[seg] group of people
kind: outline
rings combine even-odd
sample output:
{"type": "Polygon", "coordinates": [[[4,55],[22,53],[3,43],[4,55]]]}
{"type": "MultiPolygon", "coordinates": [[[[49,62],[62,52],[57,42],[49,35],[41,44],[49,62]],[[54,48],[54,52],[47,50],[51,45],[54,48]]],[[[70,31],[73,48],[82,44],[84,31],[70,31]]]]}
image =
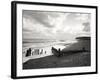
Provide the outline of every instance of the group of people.
{"type": "Polygon", "coordinates": [[[33,49],[33,51],[30,47],[28,50],[27,48],[26,55],[24,56],[28,57],[29,56],[36,55],[40,55],[45,53],[46,55],[46,51],[45,51],[42,49],[33,49]]]}
{"type": "MultiPolygon", "coordinates": [[[[34,49],[28,48],[30,49],[27,49],[25,57],[36,55],[40,55],[48,53],[44,50],[42,49],[34,49]]],[[[62,53],[60,49],[61,48],[57,49],[53,47],[52,46],[51,50],[54,55],[59,57],[62,56],[62,53]]]]}
{"type": "MultiPolygon", "coordinates": [[[[40,55],[48,53],[44,50],[42,49],[34,49],[28,48],[30,49],[27,49],[25,57],[26,55],[26,57],[34,55],[40,55]]],[[[58,57],[62,56],[63,54],[61,50],[59,49],[61,48],[57,49],[53,47],[52,46],[51,50],[54,55],[58,57]]],[[[86,51],[84,47],[81,49],[84,51],[86,51]]]]}
{"type": "Polygon", "coordinates": [[[51,49],[53,54],[58,57],[62,56],[62,53],[59,47],[58,51],[56,48],[52,47],[51,49]]]}

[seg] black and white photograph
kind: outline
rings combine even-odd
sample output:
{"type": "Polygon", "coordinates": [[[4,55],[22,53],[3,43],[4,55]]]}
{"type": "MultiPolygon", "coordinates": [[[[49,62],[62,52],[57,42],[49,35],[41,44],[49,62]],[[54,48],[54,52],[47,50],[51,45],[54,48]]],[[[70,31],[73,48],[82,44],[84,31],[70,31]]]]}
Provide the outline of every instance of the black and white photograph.
{"type": "Polygon", "coordinates": [[[22,47],[23,54],[22,52],[23,62],[23,69],[31,69],[48,68],[67,67],[78,67],[87,66],[91,66],[91,36],[90,32],[91,32],[90,26],[91,14],[87,13],[66,12],[57,12],[41,11],[27,10],[23,10],[23,17],[22,38],[23,44],[22,42],[23,48],[22,47]]]}
{"type": "Polygon", "coordinates": [[[83,74],[93,74],[97,73],[97,6],[79,5],[60,4],[46,3],[25,2],[20,2],[14,1],[16,2],[12,2],[12,78],[16,79],[17,78],[43,77],[54,76],[74,75],[83,74]]]}

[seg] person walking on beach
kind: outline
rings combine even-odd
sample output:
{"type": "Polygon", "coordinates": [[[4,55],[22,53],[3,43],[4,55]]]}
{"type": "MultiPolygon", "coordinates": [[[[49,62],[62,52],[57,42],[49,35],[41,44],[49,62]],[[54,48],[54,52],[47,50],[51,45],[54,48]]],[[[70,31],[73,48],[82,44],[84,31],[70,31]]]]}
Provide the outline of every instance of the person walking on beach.
{"type": "Polygon", "coordinates": [[[26,57],[31,56],[31,48],[29,48],[26,53],[26,57]]]}
{"type": "Polygon", "coordinates": [[[43,48],[41,51],[41,54],[43,54],[43,48]]]}
{"type": "Polygon", "coordinates": [[[58,53],[58,57],[62,56],[61,55],[61,51],[59,47],[58,51],[59,55],[58,53]]]}
{"type": "Polygon", "coordinates": [[[46,55],[46,50],[45,53],[46,55]]]}
{"type": "Polygon", "coordinates": [[[37,52],[39,56],[39,49],[37,49],[37,52]]]}
{"type": "Polygon", "coordinates": [[[29,54],[29,50],[27,50],[26,52],[26,56],[27,58],[29,56],[28,52],[29,54]]]}
{"type": "Polygon", "coordinates": [[[31,48],[29,48],[29,56],[31,56],[31,48]]]}

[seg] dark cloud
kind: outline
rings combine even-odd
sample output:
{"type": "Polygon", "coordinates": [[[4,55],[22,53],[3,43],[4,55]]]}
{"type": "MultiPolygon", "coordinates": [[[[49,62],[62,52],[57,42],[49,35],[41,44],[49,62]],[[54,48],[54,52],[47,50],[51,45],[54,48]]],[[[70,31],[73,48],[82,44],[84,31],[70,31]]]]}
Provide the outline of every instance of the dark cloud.
{"type": "Polygon", "coordinates": [[[53,17],[57,17],[57,15],[55,15],[51,13],[52,14],[45,12],[35,11],[27,10],[23,10],[23,17],[28,18],[34,19],[38,22],[46,26],[47,27],[53,28],[52,27],[54,26],[52,25],[51,25],[49,21],[50,21],[48,17],[48,16],[53,17]]]}
{"type": "Polygon", "coordinates": [[[76,37],[76,33],[80,33],[82,31],[89,32],[90,30],[90,17],[89,19],[88,14],[71,13],[67,13],[55,12],[45,12],[41,11],[27,10],[23,10],[23,27],[24,25],[23,30],[23,38],[26,39],[42,38],[52,38],[59,39],[72,40],[76,37]],[[64,36],[67,35],[67,37],[64,36]],[[83,28],[84,25],[84,30],[83,28]]]}
{"type": "Polygon", "coordinates": [[[30,32],[31,30],[27,28],[23,28],[23,31],[26,32],[30,32]]]}
{"type": "Polygon", "coordinates": [[[83,24],[84,28],[83,31],[90,32],[90,23],[88,22],[84,23],[83,24]]]}

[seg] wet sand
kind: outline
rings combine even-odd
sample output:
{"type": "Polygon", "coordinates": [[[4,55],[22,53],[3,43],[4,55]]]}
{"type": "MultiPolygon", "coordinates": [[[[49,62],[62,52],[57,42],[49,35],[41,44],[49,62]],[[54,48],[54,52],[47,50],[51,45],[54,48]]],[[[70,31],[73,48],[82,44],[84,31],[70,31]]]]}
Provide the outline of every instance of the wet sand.
{"type": "Polygon", "coordinates": [[[27,61],[24,63],[23,64],[23,69],[34,69],[47,68],[51,68],[66,67],[75,67],[90,66],[91,64],[91,57],[90,52],[81,52],[79,53],[67,53],[64,55],[60,57],[54,56],[56,55],[50,55],[48,56],[35,59],[31,59],[27,61]]]}

